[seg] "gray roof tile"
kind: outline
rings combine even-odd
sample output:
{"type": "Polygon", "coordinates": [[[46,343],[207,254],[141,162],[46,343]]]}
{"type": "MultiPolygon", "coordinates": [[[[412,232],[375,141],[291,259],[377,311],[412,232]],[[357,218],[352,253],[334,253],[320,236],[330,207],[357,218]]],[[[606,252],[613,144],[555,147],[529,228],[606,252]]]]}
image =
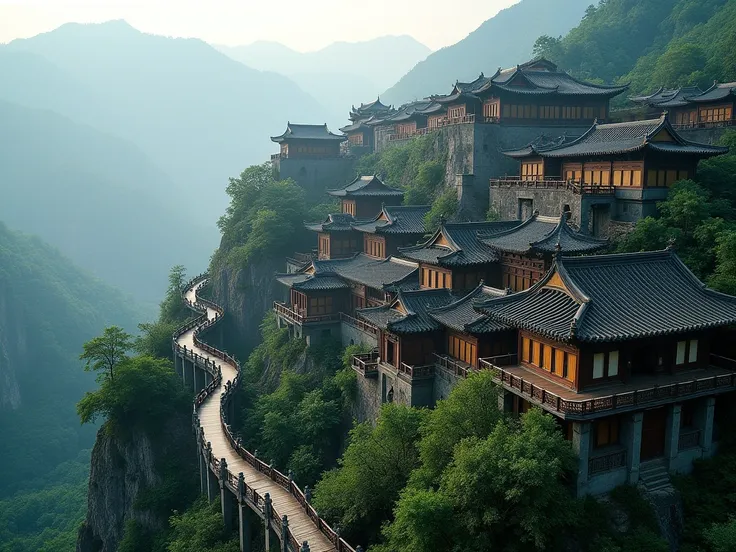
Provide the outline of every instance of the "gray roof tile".
{"type": "Polygon", "coordinates": [[[372,221],[361,223],[355,223],[353,226],[355,230],[366,233],[389,234],[415,234],[418,236],[424,235],[424,218],[431,208],[430,206],[384,206],[381,213],[375,217],[372,221]]]}
{"type": "Polygon", "coordinates": [[[277,281],[290,288],[302,291],[349,289],[349,285],[341,279],[335,276],[329,275],[322,275],[314,276],[313,274],[301,273],[291,274],[283,274],[277,275],[277,281]]]}
{"type": "Polygon", "coordinates": [[[400,291],[393,304],[380,307],[356,310],[357,316],[364,319],[385,330],[400,333],[420,333],[441,330],[443,326],[429,315],[429,310],[449,304],[456,299],[448,289],[423,289],[413,291],[400,291]],[[405,310],[407,315],[400,311],[397,307],[399,305],[405,310]]]}
{"type": "Polygon", "coordinates": [[[507,330],[511,327],[486,315],[475,310],[475,305],[488,299],[507,295],[507,291],[488,287],[481,284],[466,296],[445,306],[430,310],[429,315],[442,325],[455,331],[480,334],[507,330]]]}
{"type": "Polygon", "coordinates": [[[339,197],[353,197],[360,196],[383,197],[403,197],[404,193],[402,190],[389,187],[376,175],[368,176],[357,176],[354,180],[342,188],[327,191],[328,194],[339,197]]]}
{"type": "Polygon", "coordinates": [[[343,141],[347,138],[343,135],[338,135],[329,131],[327,124],[319,125],[293,124],[289,122],[285,132],[278,136],[272,136],[271,140],[278,143],[291,139],[315,139],[333,141],[343,141]]]}
{"type": "Polygon", "coordinates": [[[329,214],[325,221],[313,223],[305,223],[305,227],[309,230],[317,232],[328,232],[349,231],[353,230],[352,225],[355,221],[352,215],[345,213],[336,213],[334,214],[329,214]]]}
{"type": "Polygon", "coordinates": [[[347,280],[380,290],[400,284],[418,285],[418,265],[404,260],[392,258],[378,260],[361,253],[351,258],[335,260],[316,260],[312,263],[316,275],[333,274],[347,280]]]}

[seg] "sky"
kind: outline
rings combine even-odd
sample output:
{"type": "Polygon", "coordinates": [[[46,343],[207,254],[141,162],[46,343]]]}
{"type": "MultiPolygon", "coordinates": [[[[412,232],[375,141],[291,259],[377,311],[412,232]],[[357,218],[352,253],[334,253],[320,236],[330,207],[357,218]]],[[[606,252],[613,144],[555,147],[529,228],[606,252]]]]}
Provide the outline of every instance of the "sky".
{"type": "Polygon", "coordinates": [[[456,43],[476,28],[480,23],[519,0],[454,0],[450,2],[431,0],[372,0],[366,2],[354,0],[208,0],[193,1],[187,0],[39,0],[12,1],[0,0],[0,43],[49,31],[67,22],[92,23],[121,18],[143,32],[178,37],[196,37],[211,43],[233,46],[264,40],[279,42],[299,51],[312,51],[337,41],[357,42],[381,36],[408,34],[433,50],[456,43]]]}

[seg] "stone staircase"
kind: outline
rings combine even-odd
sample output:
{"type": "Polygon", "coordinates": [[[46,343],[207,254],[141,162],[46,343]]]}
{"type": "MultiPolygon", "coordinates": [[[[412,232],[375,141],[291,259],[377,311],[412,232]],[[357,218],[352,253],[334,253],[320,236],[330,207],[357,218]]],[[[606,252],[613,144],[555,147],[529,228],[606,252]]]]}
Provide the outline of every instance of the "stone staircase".
{"type": "Polygon", "coordinates": [[[642,463],[640,466],[640,478],[639,483],[647,493],[658,492],[674,492],[670,477],[666,463],[663,459],[659,459],[642,463]]]}

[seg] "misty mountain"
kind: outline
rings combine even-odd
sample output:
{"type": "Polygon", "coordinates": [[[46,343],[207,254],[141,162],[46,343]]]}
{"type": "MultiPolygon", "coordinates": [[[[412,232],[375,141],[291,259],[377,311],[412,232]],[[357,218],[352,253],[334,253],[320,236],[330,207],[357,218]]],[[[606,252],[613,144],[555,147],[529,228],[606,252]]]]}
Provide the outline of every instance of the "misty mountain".
{"type": "Polygon", "coordinates": [[[382,91],[389,87],[431,53],[430,49],[408,35],[381,37],[367,41],[351,43],[337,42],[317,51],[305,53],[299,53],[277,42],[259,41],[248,45],[232,47],[216,46],[220,51],[254,69],[274,71],[287,76],[328,109],[332,117],[338,117],[337,122],[343,124],[351,104],[371,101],[382,91]]]}
{"type": "Polygon", "coordinates": [[[542,35],[558,36],[566,33],[579,23],[592,0],[522,0],[517,4],[505,9],[484,23],[460,42],[432,53],[427,59],[419,63],[381,96],[383,103],[399,104],[438,93],[448,93],[456,80],[467,81],[474,80],[482,70],[486,75],[491,75],[500,67],[509,67],[530,60],[535,40],[542,35]]]}
{"type": "Polygon", "coordinates": [[[39,235],[83,268],[141,300],[151,302],[160,298],[170,267],[181,263],[194,270],[204,268],[210,252],[217,242],[217,231],[205,215],[198,219],[176,207],[173,201],[166,201],[164,192],[173,197],[174,183],[134,145],[127,141],[75,122],[52,111],[32,109],[0,100],[0,192],[0,218],[18,230],[39,235]]]}
{"type": "Polygon", "coordinates": [[[0,48],[0,53],[26,54],[25,58],[14,58],[14,78],[5,78],[0,97],[33,107],[54,109],[76,121],[119,136],[136,144],[165,172],[187,198],[187,208],[201,215],[202,222],[213,223],[226,207],[225,187],[228,177],[236,175],[248,165],[265,161],[275,149],[268,136],[282,132],[287,121],[318,123],[325,122],[324,111],[315,100],[282,75],[254,70],[231,59],[200,40],[169,38],[141,33],[122,20],[99,24],[67,24],[51,32],[13,42],[0,48]],[[208,201],[191,201],[195,193],[205,193],[208,201]],[[34,54],[44,59],[33,58],[27,54],[34,54]]]}

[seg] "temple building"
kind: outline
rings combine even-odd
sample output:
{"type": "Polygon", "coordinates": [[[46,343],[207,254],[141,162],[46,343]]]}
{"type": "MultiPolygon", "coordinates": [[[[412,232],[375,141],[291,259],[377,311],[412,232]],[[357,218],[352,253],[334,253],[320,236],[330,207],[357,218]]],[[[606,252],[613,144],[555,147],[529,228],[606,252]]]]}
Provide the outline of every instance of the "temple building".
{"type": "Polygon", "coordinates": [[[347,135],[349,146],[357,151],[363,148],[368,152],[372,152],[374,147],[374,127],[366,123],[373,121],[379,118],[389,116],[395,112],[393,107],[384,105],[378,96],[376,101],[366,104],[361,104],[359,108],[352,107],[349,117],[351,124],[341,128],[340,131],[347,135]]]}
{"type": "Polygon", "coordinates": [[[424,220],[431,207],[427,206],[395,206],[384,206],[378,215],[367,221],[356,221],[353,225],[354,230],[363,236],[363,252],[367,255],[381,259],[396,254],[401,247],[416,243],[426,234],[424,220]]]}
{"type": "Polygon", "coordinates": [[[398,254],[405,258],[420,264],[420,285],[424,288],[446,288],[459,293],[476,288],[481,281],[492,282],[500,281],[498,254],[479,240],[478,233],[489,233],[502,231],[520,225],[520,220],[494,222],[448,223],[443,221],[439,229],[425,242],[416,246],[400,248],[398,254]]]}
{"type": "Polygon", "coordinates": [[[717,435],[714,428],[721,402],[731,400],[722,395],[736,390],[735,361],[717,355],[724,343],[717,330],[736,323],[736,298],[710,290],[689,271],[672,250],[655,252],[573,257],[558,256],[548,274],[528,290],[476,304],[475,308],[496,323],[508,325],[517,331],[515,352],[480,360],[478,368],[492,370],[495,380],[505,389],[504,407],[509,411],[523,412],[534,404],[557,417],[579,457],[577,489],[579,495],[604,493],[623,483],[636,484],[641,479],[646,486],[668,480],[667,472],[680,473],[690,471],[694,459],[712,456],[717,435]]]}
{"type": "MultiPolygon", "coordinates": [[[[296,273],[277,275],[277,281],[290,290],[285,301],[273,303],[280,327],[288,327],[293,336],[306,338],[311,345],[326,336],[339,337],[341,324],[347,322],[356,325],[352,317],[357,309],[382,305],[393,300],[400,289],[413,289],[418,287],[418,265],[404,260],[391,258],[382,260],[375,259],[363,254],[357,254],[349,258],[337,260],[316,260],[296,273]]],[[[372,327],[368,331],[376,332],[372,327]]]]}
{"type": "Polygon", "coordinates": [[[649,113],[658,112],[665,110],[669,111],[672,123],[679,129],[683,129],[734,125],[734,111],[736,100],[736,82],[729,83],[715,83],[707,90],[703,91],[696,86],[671,89],[659,88],[655,93],[630,98],[631,101],[647,108],[649,113]]]}
{"type": "Polygon", "coordinates": [[[355,220],[351,213],[329,214],[323,222],[313,223],[305,223],[306,229],[317,233],[318,252],[317,258],[321,260],[328,259],[337,259],[351,257],[362,250],[363,244],[362,236],[352,226],[355,220]]]}
{"type": "Polygon", "coordinates": [[[681,137],[671,125],[665,112],[659,119],[607,124],[595,123],[587,132],[573,140],[561,139],[548,145],[533,143],[523,148],[504,152],[506,156],[519,161],[519,176],[493,178],[490,182],[490,205],[502,217],[519,217],[537,210],[546,215],[557,215],[565,205],[572,211],[573,221],[584,231],[597,235],[606,235],[611,221],[631,223],[656,213],[656,203],[666,198],[669,187],[676,181],[695,177],[698,161],[726,153],[727,148],[691,142],[681,137]]]}
{"type": "Polygon", "coordinates": [[[356,177],[352,182],[338,189],[328,190],[328,194],[341,199],[341,213],[352,215],[355,219],[366,219],[374,217],[384,206],[394,206],[403,204],[404,194],[403,190],[388,187],[377,175],[356,177]]]}
{"type": "Polygon", "coordinates": [[[280,136],[272,136],[271,140],[280,146],[279,157],[284,158],[315,157],[336,157],[340,155],[340,144],[346,140],[345,136],[331,133],[326,124],[322,125],[293,124],[289,122],[285,131],[280,136]]]}

